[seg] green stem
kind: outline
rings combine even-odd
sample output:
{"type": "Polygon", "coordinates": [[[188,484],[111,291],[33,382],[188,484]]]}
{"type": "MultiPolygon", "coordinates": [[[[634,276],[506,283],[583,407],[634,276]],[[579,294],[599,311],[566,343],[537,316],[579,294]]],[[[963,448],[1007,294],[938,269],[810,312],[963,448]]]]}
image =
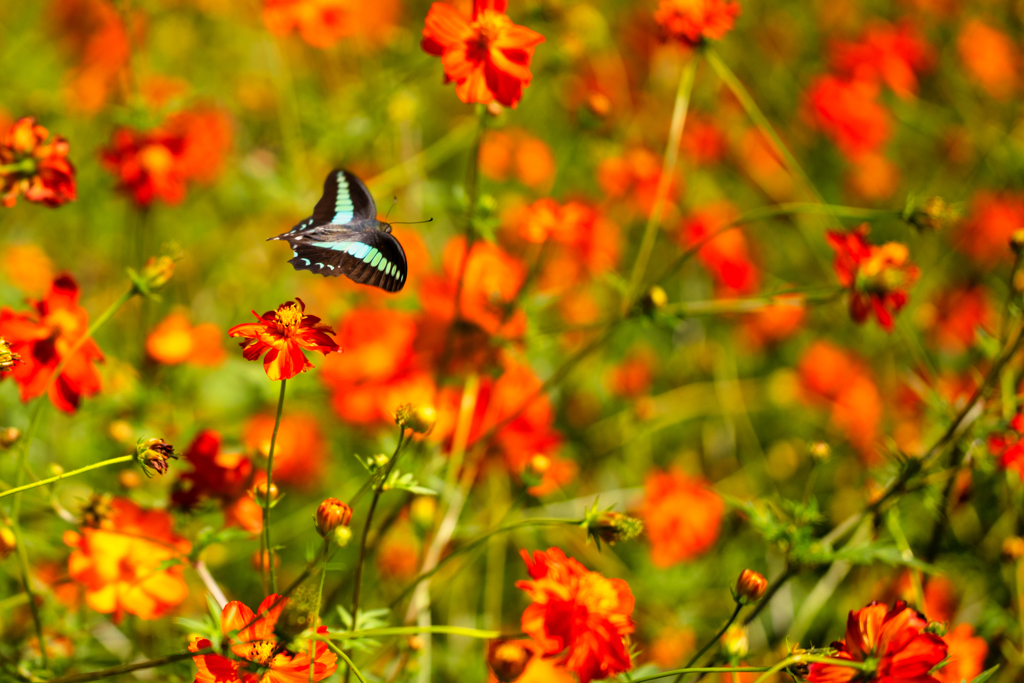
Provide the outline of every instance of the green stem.
{"type": "Polygon", "coordinates": [[[135,455],[126,455],[96,463],[68,472],[63,473],[49,478],[0,492],[0,498],[49,484],[64,479],[68,478],[93,470],[116,464],[128,462],[135,460],[135,455]]]}
{"type": "MultiPolygon", "coordinates": [[[[321,604],[325,578],[327,570],[329,545],[330,541],[325,537],[321,552],[323,556],[323,564],[322,564],[313,618],[312,628],[315,633],[318,626],[321,608],[321,604]]],[[[309,683],[313,683],[315,658],[311,652],[310,658],[309,679],[309,683]]]]}
{"type": "Polygon", "coordinates": [[[189,659],[201,655],[214,653],[213,648],[206,648],[195,652],[187,651],[177,653],[160,658],[116,666],[92,672],[77,674],[51,679],[46,683],[84,683],[90,681],[94,681],[140,670],[153,668],[189,659]]]}
{"type": "Polygon", "coordinates": [[[724,299],[690,302],[683,302],[667,305],[662,309],[665,313],[689,316],[755,312],[770,306],[785,305],[801,308],[809,304],[829,303],[844,294],[847,288],[831,288],[825,292],[813,293],[795,291],[746,298],[724,299]]]}
{"type": "Polygon", "coordinates": [[[277,437],[282,417],[287,379],[282,379],[276,416],[275,424],[269,449],[266,472],[266,494],[263,504],[263,514],[262,518],[264,534],[263,535],[265,546],[271,593],[277,593],[276,575],[274,568],[274,557],[273,548],[271,544],[270,529],[271,489],[272,483],[273,461],[277,437]]]}
{"type": "Polygon", "coordinates": [[[667,201],[667,197],[678,158],[680,144],[699,60],[699,53],[694,53],[687,65],[683,68],[677,90],[666,150],[653,204],[646,224],[636,260],[633,267],[628,288],[623,299],[623,315],[627,312],[635,294],[642,282],[651,255],[653,251],[667,201]]]}
{"type": "Polygon", "coordinates": [[[0,175],[7,174],[30,174],[36,172],[38,167],[36,159],[32,157],[29,157],[17,162],[0,166],[0,175]]]}
{"type": "MultiPolygon", "coordinates": [[[[744,605],[737,601],[734,611],[728,620],[714,636],[694,655],[691,658],[683,668],[688,669],[694,665],[715,643],[717,643],[727,630],[737,618],[744,605]]],[[[676,679],[677,683],[681,680],[684,674],[680,673],[676,679]]]]}
{"type": "MultiPolygon", "coordinates": [[[[803,654],[797,654],[786,658],[764,672],[754,683],[764,683],[771,679],[772,675],[787,668],[793,664],[812,663],[823,663],[841,667],[857,669],[866,672],[874,671],[875,664],[870,663],[853,661],[845,659],[841,659],[803,654]]],[[[632,683],[639,683],[639,681],[635,681],[632,683]]]]}
{"type": "MultiPolygon", "coordinates": [[[[360,683],[367,683],[367,681],[346,653],[339,647],[329,640],[319,637],[314,640],[325,642],[330,649],[343,659],[343,660],[348,666],[347,671],[353,672],[360,683]]],[[[311,672],[312,670],[312,661],[311,663],[311,672]]]]}
{"type": "Polygon", "coordinates": [[[330,634],[327,637],[333,640],[348,640],[360,638],[372,638],[401,635],[412,635],[426,633],[456,635],[480,639],[495,639],[503,634],[497,631],[445,625],[438,625],[434,626],[413,626],[389,627],[330,634]]]}
{"type": "Polygon", "coordinates": [[[583,520],[571,520],[556,518],[541,518],[526,520],[494,529],[478,537],[466,545],[452,551],[447,555],[439,560],[433,568],[419,575],[390,603],[389,608],[393,610],[399,603],[413,591],[418,584],[434,575],[448,562],[461,555],[468,553],[485,543],[495,535],[509,532],[524,528],[560,525],[578,526],[583,520]]]}
{"type": "Polygon", "coordinates": [[[642,683],[675,676],[677,677],[692,673],[760,673],[768,670],[768,667],[694,667],[669,670],[639,678],[633,678],[629,679],[629,683],[642,683]]]}
{"type": "Polygon", "coordinates": [[[462,148],[470,134],[477,127],[476,123],[467,123],[456,128],[428,147],[403,162],[376,176],[367,180],[366,184],[371,188],[376,196],[386,195],[407,181],[410,175],[417,169],[429,170],[444,162],[462,148]]]}

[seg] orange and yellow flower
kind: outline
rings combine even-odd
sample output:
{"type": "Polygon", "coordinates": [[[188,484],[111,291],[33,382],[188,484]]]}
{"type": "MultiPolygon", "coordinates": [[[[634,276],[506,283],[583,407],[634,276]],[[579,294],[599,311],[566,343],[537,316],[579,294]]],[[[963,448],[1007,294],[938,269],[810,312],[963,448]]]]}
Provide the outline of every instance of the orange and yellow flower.
{"type": "MultiPolygon", "coordinates": [[[[323,641],[315,641],[311,648],[296,652],[288,651],[275,633],[276,625],[290,599],[272,593],[264,599],[256,613],[239,601],[233,601],[224,606],[221,615],[221,629],[234,657],[229,658],[219,654],[200,654],[193,657],[198,670],[194,683],[301,683],[318,682],[333,675],[337,667],[337,657],[323,641]]],[[[190,651],[195,652],[213,647],[212,641],[195,636],[189,644],[190,651]]],[[[328,632],[326,626],[317,626],[316,633],[322,635],[328,632]]]]}
{"type": "Polygon", "coordinates": [[[865,154],[878,151],[888,139],[890,134],[889,114],[877,101],[880,86],[872,79],[842,78],[830,74],[817,78],[809,87],[807,96],[812,119],[820,130],[835,143],[848,158],[855,159],[865,154]]]}
{"type": "Polygon", "coordinates": [[[433,3],[427,15],[423,32],[422,49],[429,54],[441,57],[447,80],[455,82],[457,95],[463,103],[496,103],[515,108],[531,81],[530,62],[536,47],[545,40],[543,36],[525,27],[514,24],[506,14],[507,0],[474,0],[472,16],[468,19],[454,7],[442,2],[433,3]]]}
{"type": "Polygon", "coordinates": [[[939,636],[925,632],[927,620],[900,600],[891,609],[884,604],[874,602],[863,608],[849,613],[845,640],[832,643],[837,652],[833,657],[858,662],[872,662],[875,666],[874,671],[869,673],[853,668],[824,663],[811,663],[807,679],[809,683],[844,683],[855,680],[886,682],[909,681],[916,683],[940,683],[928,672],[946,657],[948,646],[939,636]]]}
{"type": "Polygon", "coordinates": [[[720,202],[707,205],[696,211],[682,224],[677,238],[685,249],[702,244],[697,254],[698,261],[714,276],[720,295],[729,296],[751,293],[758,288],[760,279],[759,272],[750,255],[749,241],[741,230],[721,230],[738,216],[739,212],[729,202],[720,202]]]}
{"type": "Polygon", "coordinates": [[[657,567],[666,567],[692,559],[710,549],[718,539],[724,508],[723,500],[701,480],[689,477],[678,468],[666,472],[655,470],[648,474],[645,483],[645,492],[640,514],[652,545],[651,560],[657,567]]]}
{"type": "Polygon", "coordinates": [[[353,32],[347,7],[349,3],[345,0],[263,0],[263,20],[268,30],[275,35],[286,35],[297,30],[303,41],[314,47],[327,48],[353,32]]]}
{"type": "Polygon", "coordinates": [[[318,317],[305,314],[305,303],[297,298],[297,303],[289,301],[281,305],[274,311],[267,311],[261,316],[253,312],[259,322],[236,325],[229,330],[229,336],[247,339],[241,343],[246,360],[257,360],[266,352],[263,363],[267,376],[272,380],[286,380],[315,367],[304,355],[303,350],[318,351],[326,355],[332,352],[340,352],[340,348],[331,337],[334,333],[332,328],[322,323],[318,317]]]}
{"type": "Polygon", "coordinates": [[[111,614],[118,622],[126,612],[142,619],[153,619],[163,616],[187,597],[188,589],[183,577],[191,546],[189,542],[173,532],[173,519],[167,512],[160,510],[145,510],[127,499],[115,498],[111,503],[111,512],[95,527],[84,526],[77,531],[65,531],[64,542],[73,549],[68,560],[68,570],[71,578],[84,586],[86,603],[99,613],[111,614]]]}
{"type": "Polygon", "coordinates": [[[550,548],[546,551],[535,551],[532,558],[526,550],[520,551],[532,580],[516,582],[516,587],[524,590],[533,602],[524,612],[521,619],[521,629],[536,642],[541,652],[548,656],[557,656],[556,662],[575,674],[581,683],[612,677],[633,667],[626,639],[635,629],[631,616],[634,606],[634,598],[627,583],[621,579],[608,579],[599,573],[588,570],[576,560],[568,557],[559,548],[550,548]]]}
{"type": "Polygon", "coordinates": [[[22,195],[29,201],[41,203],[51,207],[56,207],[76,199],[75,168],[67,158],[70,146],[62,136],[55,136],[47,142],[50,135],[47,129],[35,123],[35,118],[26,117],[17,121],[0,139],[0,202],[7,207],[13,206],[18,196],[22,195]]]}
{"type": "Polygon", "coordinates": [[[15,312],[8,308],[0,309],[0,334],[10,345],[12,351],[19,354],[24,362],[3,377],[11,376],[20,387],[22,401],[27,401],[43,393],[51,376],[61,362],[67,360],[62,372],[49,387],[49,398],[58,409],[70,413],[76,410],[82,397],[97,394],[101,386],[100,377],[93,363],[103,361],[103,354],[91,338],[86,340],[73,356],[68,357],[71,349],[88,330],[88,314],[78,303],[80,294],[77,282],[68,274],[62,274],[55,279],[45,297],[39,301],[30,301],[31,310],[27,312],[15,312]]]}
{"type": "Polygon", "coordinates": [[[720,40],[732,29],[741,9],[739,3],[731,0],[661,0],[654,18],[669,39],[678,41],[692,47],[698,46],[708,39],[720,40]]]}
{"type": "Polygon", "coordinates": [[[837,41],[832,47],[832,66],[839,74],[858,79],[867,79],[883,82],[900,97],[907,98],[916,94],[918,87],[917,75],[927,69],[934,60],[931,47],[923,38],[914,24],[905,22],[895,25],[877,22],[868,26],[860,40],[855,42],[837,41]]]}
{"type": "Polygon", "coordinates": [[[215,366],[221,363],[226,355],[222,345],[222,333],[219,327],[212,323],[208,323],[192,326],[186,313],[182,312],[173,312],[157,325],[147,337],[146,348],[148,355],[157,362],[167,365],[174,365],[186,362],[201,366],[215,366]]]}

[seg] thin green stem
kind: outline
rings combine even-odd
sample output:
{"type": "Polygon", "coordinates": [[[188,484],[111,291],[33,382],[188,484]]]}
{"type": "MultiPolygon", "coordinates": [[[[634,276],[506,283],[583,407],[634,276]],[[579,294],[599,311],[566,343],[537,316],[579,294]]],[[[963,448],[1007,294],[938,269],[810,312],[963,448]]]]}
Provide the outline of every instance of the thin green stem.
{"type": "Polygon", "coordinates": [[[393,610],[401,601],[411,593],[419,583],[430,578],[438,572],[445,564],[461,555],[468,553],[485,543],[491,538],[496,535],[513,531],[524,528],[561,525],[568,525],[577,526],[583,521],[578,519],[571,520],[555,518],[541,518],[526,520],[494,529],[478,537],[466,545],[452,551],[447,555],[439,560],[433,568],[420,574],[407,585],[399,595],[390,603],[389,608],[393,610]]]}
{"type": "Polygon", "coordinates": [[[273,461],[277,437],[282,417],[287,379],[282,379],[275,423],[269,448],[266,472],[266,495],[263,504],[263,513],[262,518],[264,534],[263,533],[271,593],[277,593],[276,575],[274,568],[274,556],[270,533],[271,489],[272,485],[273,461]]]}
{"type": "MultiPolygon", "coordinates": [[[[813,663],[823,663],[846,668],[851,668],[866,672],[872,671],[875,665],[871,663],[852,661],[852,660],[802,654],[796,654],[788,657],[765,671],[754,683],[764,683],[769,680],[776,673],[785,669],[794,664],[813,663]]],[[[639,681],[634,681],[634,683],[639,683],[639,681]]]]}
{"type": "MultiPolygon", "coordinates": [[[[319,622],[324,584],[327,568],[330,542],[328,538],[324,538],[324,542],[321,552],[323,556],[323,560],[313,615],[312,629],[316,632],[319,622]]],[[[312,652],[310,657],[309,678],[309,683],[313,683],[315,658],[312,652]]]]}
{"type": "MultiPolygon", "coordinates": [[[[360,683],[367,683],[367,681],[346,653],[342,649],[326,638],[317,637],[316,640],[326,643],[328,647],[340,657],[341,657],[348,666],[347,671],[353,672],[360,683]]],[[[311,672],[312,670],[312,661],[311,663],[311,672]]]]}
{"type": "Polygon", "coordinates": [[[28,174],[34,173],[38,168],[36,159],[29,157],[17,162],[9,164],[0,164],[0,174],[19,174],[23,173],[28,174]]]}
{"type": "MultiPolygon", "coordinates": [[[[698,652],[694,654],[684,667],[684,669],[688,669],[698,662],[701,657],[716,643],[717,643],[727,630],[731,626],[738,616],[744,605],[738,601],[732,614],[725,624],[720,629],[698,652]]],[[[680,673],[676,679],[677,683],[681,680],[684,674],[680,673]]]]}
{"type": "Polygon", "coordinates": [[[495,639],[502,635],[499,631],[477,629],[445,625],[434,625],[432,626],[408,626],[379,628],[328,634],[326,637],[332,640],[348,640],[360,638],[373,638],[391,636],[423,634],[421,633],[455,635],[481,639],[495,639]]]}
{"type": "Polygon", "coordinates": [[[92,672],[77,674],[51,679],[46,683],[86,683],[140,670],[153,668],[189,659],[201,655],[214,653],[213,648],[206,648],[195,652],[187,651],[177,653],[160,658],[120,665],[92,672]]]}
{"type": "Polygon", "coordinates": [[[135,460],[135,455],[126,455],[96,463],[71,471],[60,474],[52,477],[0,492],[0,498],[56,482],[60,480],[70,478],[89,471],[121,463],[129,462],[135,460]]]}
{"type": "Polygon", "coordinates": [[[692,673],[760,673],[768,670],[768,667],[693,667],[669,670],[643,677],[629,679],[629,683],[642,683],[675,676],[677,677],[692,673]]]}
{"type": "Polygon", "coordinates": [[[684,128],[700,54],[696,51],[682,71],[678,85],[663,164],[652,207],[646,224],[636,260],[633,267],[628,287],[623,300],[623,315],[628,311],[634,296],[641,284],[654,247],[667,202],[667,197],[677,162],[681,139],[684,128]]]}
{"type": "Polygon", "coordinates": [[[735,313],[745,313],[759,311],[771,306],[781,305],[801,308],[807,305],[833,302],[848,290],[838,287],[815,293],[795,291],[744,298],[724,299],[690,302],[681,302],[664,306],[661,310],[669,314],[679,314],[683,316],[716,315],[735,313]]]}

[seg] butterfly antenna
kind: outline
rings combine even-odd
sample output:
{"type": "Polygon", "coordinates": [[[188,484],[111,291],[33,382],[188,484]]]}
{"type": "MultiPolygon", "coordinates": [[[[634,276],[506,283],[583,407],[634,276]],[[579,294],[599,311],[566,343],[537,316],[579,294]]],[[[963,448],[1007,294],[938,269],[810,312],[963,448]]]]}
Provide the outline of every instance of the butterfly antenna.
{"type": "Polygon", "coordinates": [[[433,221],[432,217],[426,220],[411,222],[400,222],[396,221],[391,223],[391,225],[404,224],[420,224],[429,223],[433,221]]]}
{"type": "Polygon", "coordinates": [[[394,197],[393,198],[393,202],[387,213],[385,218],[385,222],[387,222],[387,220],[391,212],[397,203],[397,196],[396,196],[394,197]]]}

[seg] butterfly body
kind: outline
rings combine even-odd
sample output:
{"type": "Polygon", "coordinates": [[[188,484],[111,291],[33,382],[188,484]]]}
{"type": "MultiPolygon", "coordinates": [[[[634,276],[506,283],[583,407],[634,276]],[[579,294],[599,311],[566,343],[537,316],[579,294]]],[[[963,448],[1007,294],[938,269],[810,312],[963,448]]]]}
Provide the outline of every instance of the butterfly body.
{"type": "Polygon", "coordinates": [[[287,241],[293,249],[293,257],[289,262],[298,270],[306,270],[326,276],[345,275],[357,283],[375,286],[390,292],[396,292],[403,288],[407,274],[407,264],[404,251],[398,241],[391,233],[391,226],[377,219],[374,201],[362,181],[349,171],[335,170],[330,173],[325,181],[324,192],[311,217],[300,222],[291,231],[270,239],[287,241]]]}

